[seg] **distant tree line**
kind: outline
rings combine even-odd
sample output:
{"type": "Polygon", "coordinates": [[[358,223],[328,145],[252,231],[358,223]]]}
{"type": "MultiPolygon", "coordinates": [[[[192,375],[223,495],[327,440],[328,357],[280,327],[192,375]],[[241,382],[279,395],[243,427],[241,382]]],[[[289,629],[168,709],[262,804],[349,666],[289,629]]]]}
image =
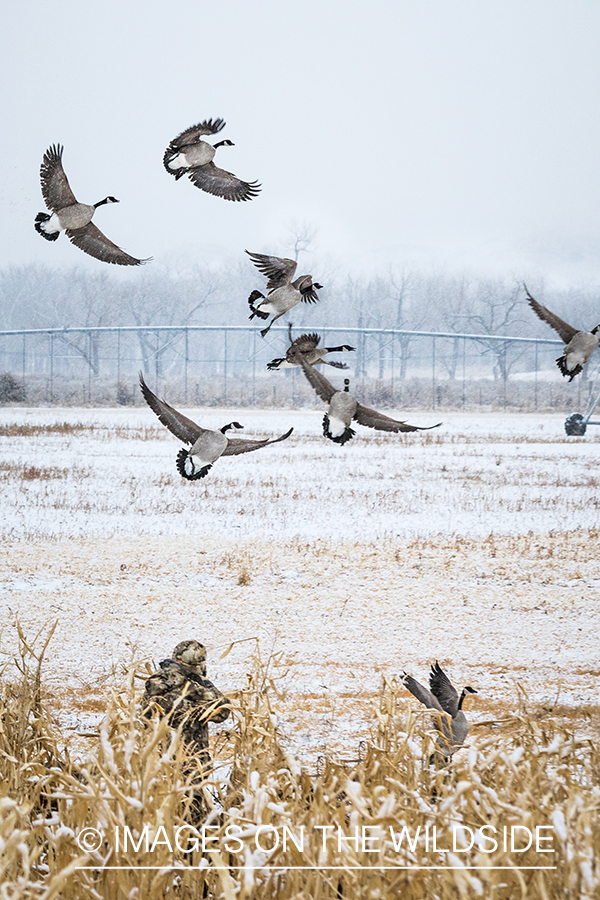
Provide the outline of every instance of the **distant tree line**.
{"type": "MultiPolygon", "coordinates": [[[[135,272],[135,277],[124,280],[107,270],[91,273],[76,268],[56,270],[36,264],[0,268],[0,329],[151,325],[246,324],[248,320],[247,296],[254,287],[264,289],[264,281],[248,261],[243,259],[216,266],[196,265],[177,270],[151,265],[135,272]]],[[[372,276],[347,274],[333,262],[321,263],[298,238],[294,254],[300,256],[299,270],[312,272],[324,285],[318,306],[297,307],[290,313],[295,329],[318,330],[320,326],[384,328],[481,334],[481,352],[490,355],[496,380],[505,380],[527,350],[512,346],[509,354],[504,344],[486,340],[486,335],[501,334],[529,337],[555,337],[554,333],[529,311],[521,283],[514,278],[488,277],[431,270],[394,269],[372,276]]],[[[573,324],[591,328],[600,322],[599,288],[595,285],[548,289],[534,277],[527,283],[536,298],[573,324]]],[[[144,365],[169,348],[170,336],[160,337],[161,345],[142,332],[137,337],[144,365]]],[[[97,348],[91,340],[69,336],[70,346],[84,359],[96,375],[98,369],[97,348]]],[[[455,379],[460,361],[460,339],[440,360],[450,380],[455,379]]],[[[411,352],[411,336],[400,338],[402,345],[400,379],[406,371],[411,352]]]]}

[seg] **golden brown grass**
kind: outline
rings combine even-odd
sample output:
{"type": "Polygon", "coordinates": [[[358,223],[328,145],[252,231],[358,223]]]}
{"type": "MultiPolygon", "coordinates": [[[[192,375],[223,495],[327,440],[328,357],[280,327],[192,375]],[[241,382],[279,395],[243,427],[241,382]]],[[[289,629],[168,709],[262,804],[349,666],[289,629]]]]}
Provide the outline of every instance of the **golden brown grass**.
{"type": "Polygon", "coordinates": [[[71,474],[71,470],[67,468],[38,466],[26,464],[22,465],[0,462],[0,477],[5,479],[16,478],[25,481],[39,481],[57,479],[65,479],[71,474]]]}
{"type": "Polygon", "coordinates": [[[54,434],[67,435],[96,430],[97,426],[82,423],[54,422],[56,423],[42,424],[10,423],[0,424],[0,437],[34,437],[54,434]]]}
{"type": "Polygon", "coordinates": [[[596,743],[582,738],[551,715],[540,718],[529,713],[523,696],[515,714],[480,724],[451,765],[435,771],[427,762],[433,747],[428,713],[406,714],[399,683],[387,679],[373,708],[371,736],[346,760],[324,754],[312,771],[302,766],[285,750],[275,723],[279,698],[278,673],[286,667],[278,654],[263,663],[256,650],[245,687],[234,698],[234,722],[212,742],[215,761],[229,766],[228,775],[200,777],[185,764],[180,743],[161,721],[144,728],[139,722],[133,669],[111,701],[97,739],[78,768],[70,760],[62,735],[49,715],[39,683],[43,650],[27,645],[21,632],[20,682],[13,687],[5,680],[0,701],[0,895],[8,900],[122,900],[128,898],[195,900],[204,897],[247,900],[337,900],[349,897],[381,900],[474,898],[555,900],[599,897],[600,873],[596,853],[600,836],[600,754],[596,743]],[[541,854],[534,846],[521,853],[503,847],[502,830],[511,826],[548,827],[553,854],[541,854]],[[460,835],[486,827],[496,828],[500,844],[489,852],[461,843],[460,835]],[[82,851],[77,840],[86,827],[100,830],[99,845],[82,851]],[[204,853],[200,841],[202,824],[213,827],[204,853]],[[414,843],[393,847],[403,826],[414,843]],[[453,825],[460,832],[456,853],[451,851],[453,825]],[[140,843],[123,845],[124,827],[140,843]],[[188,839],[196,837],[200,844],[187,853],[188,839]],[[436,851],[430,842],[433,826],[437,829],[436,851]],[[176,847],[175,829],[183,829],[176,847]],[[331,829],[323,842],[323,826],[331,829]]]}

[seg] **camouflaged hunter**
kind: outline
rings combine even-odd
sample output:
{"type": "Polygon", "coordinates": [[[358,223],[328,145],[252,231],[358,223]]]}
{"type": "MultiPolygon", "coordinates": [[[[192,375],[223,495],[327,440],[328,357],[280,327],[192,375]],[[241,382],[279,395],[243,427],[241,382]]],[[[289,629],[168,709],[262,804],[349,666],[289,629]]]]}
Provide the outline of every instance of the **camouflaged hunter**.
{"type": "Polygon", "coordinates": [[[180,728],[188,753],[196,758],[204,766],[210,763],[208,728],[208,722],[219,723],[225,721],[230,714],[229,700],[206,678],[206,648],[196,640],[182,641],[175,647],[172,657],[159,663],[161,669],[146,680],[142,709],[143,716],[148,719],[156,709],[161,716],[168,717],[169,724],[176,729],[180,728]]]}

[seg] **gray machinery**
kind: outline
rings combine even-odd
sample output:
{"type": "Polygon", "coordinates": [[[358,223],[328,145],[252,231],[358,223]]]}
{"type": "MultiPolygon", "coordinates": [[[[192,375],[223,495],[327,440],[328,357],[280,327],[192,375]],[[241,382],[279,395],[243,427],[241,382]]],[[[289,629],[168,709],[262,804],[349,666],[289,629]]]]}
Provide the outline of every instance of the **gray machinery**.
{"type": "Polygon", "coordinates": [[[600,364],[598,364],[591,381],[586,409],[584,414],[576,413],[569,415],[565,421],[565,431],[567,435],[574,436],[581,436],[585,435],[588,425],[600,425],[600,420],[592,420],[592,416],[600,400],[600,364]]]}

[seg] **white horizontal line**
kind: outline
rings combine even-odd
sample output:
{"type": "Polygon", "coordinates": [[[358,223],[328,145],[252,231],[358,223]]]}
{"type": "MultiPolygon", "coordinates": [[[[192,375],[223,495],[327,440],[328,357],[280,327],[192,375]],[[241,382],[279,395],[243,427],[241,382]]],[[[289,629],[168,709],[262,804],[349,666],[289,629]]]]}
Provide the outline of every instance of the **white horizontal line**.
{"type": "Polygon", "coordinates": [[[163,870],[184,871],[190,869],[207,870],[238,870],[243,871],[248,868],[254,871],[263,871],[267,870],[280,871],[305,870],[309,871],[352,870],[371,870],[375,871],[392,870],[482,870],[524,871],[556,870],[557,866],[450,866],[437,865],[425,866],[412,865],[404,866],[354,866],[350,865],[332,866],[287,866],[289,865],[247,867],[242,865],[238,866],[190,865],[184,863],[176,866],[165,865],[161,866],[79,866],[74,870],[163,870]]]}

